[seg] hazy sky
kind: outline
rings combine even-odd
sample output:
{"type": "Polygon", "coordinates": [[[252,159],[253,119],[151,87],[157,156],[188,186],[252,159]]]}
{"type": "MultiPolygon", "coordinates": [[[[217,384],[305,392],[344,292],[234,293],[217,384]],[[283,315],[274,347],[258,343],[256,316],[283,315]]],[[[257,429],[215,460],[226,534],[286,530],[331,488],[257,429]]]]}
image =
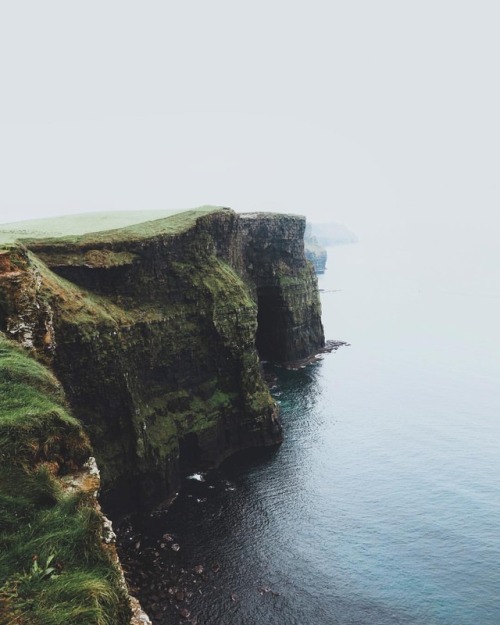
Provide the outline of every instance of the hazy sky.
{"type": "Polygon", "coordinates": [[[498,230],[500,151],[500,7],[496,1],[393,0],[284,2],[274,0],[154,2],[65,1],[3,2],[0,23],[1,96],[0,101],[0,210],[2,222],[72,212],[107,209],[186,208],[208,203],[230,206],[236,210],[269,210],[304,213],[316,220],[331,219],[345,223],[363,238],[393,236],[436,246],[447,237],[457,243],[483,239],[488,250],[496,246],[498,230]]]}

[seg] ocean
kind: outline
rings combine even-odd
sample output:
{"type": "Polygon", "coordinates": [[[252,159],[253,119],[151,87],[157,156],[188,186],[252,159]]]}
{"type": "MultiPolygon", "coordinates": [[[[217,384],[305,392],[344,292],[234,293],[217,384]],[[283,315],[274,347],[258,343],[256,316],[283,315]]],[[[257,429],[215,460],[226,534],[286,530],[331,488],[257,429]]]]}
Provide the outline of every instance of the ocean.
{"type": "Polygon", "coordinates": [[[350,343],[297,372],[270,367],[278,382],[273,392],[281,407],[285,443],[278,449],[240,456],[207,475],[191,475],[170,511],[154,513],[139,529],[130,529],[126,539],[136,546],[137,558],[144,571],[140,594],[155,623],[172,623],[183,609],[184,621],[207,625],[498,625],[500,621],[500,374],[500,295],[483,289],[477,292],[445,280],[414,281],[397,269],[384,275],[371,261],[370,251],[361,244],[329,248],[328,270],[319,278],[326,338],[350,343]],[[173,553],[169,540],[181,547],[173,553]]]}

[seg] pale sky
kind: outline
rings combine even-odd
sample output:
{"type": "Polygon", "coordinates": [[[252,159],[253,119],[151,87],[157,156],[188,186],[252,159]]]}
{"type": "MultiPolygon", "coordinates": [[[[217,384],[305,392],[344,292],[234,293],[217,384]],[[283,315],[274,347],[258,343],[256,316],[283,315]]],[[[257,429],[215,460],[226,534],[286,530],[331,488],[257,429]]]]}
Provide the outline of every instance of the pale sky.
{"type": "Polygon", "coordinates": [[[227,205],[238,211],[263,210],[303,213],[316,220],[330,219],[344,223],[364,239],[390,237],[438,246],[447,238],[455,241],[454,251],[471,239],[495,250],[499,229],[500,113],[500,6],[497,1],[360,0],[291,2],[273,0],[245,2],[234,0],[136,1],[24,1],[3,3],[0,22],[0,221],[109,209],[175,209],[207,204],[227,205]]]}

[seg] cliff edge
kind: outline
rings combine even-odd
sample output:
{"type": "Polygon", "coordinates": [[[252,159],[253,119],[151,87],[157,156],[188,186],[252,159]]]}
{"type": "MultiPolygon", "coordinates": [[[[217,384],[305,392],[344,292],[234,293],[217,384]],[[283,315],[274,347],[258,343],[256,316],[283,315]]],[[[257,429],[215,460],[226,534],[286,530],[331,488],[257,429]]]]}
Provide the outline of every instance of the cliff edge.
{"type": "Polygon", "coordinates": [[[96,496],[99,486],[99,474],[94,460],[89,457],[90,443],[81,425],[70,413],[60,384],[48,369],[28,356],[23,349],[0,333],[0,625],[60,625],[64,623],[79,625],[106,623],[129,625],[133,611],[140,614],[136,600],[131,604],[113,541],[114,536],[109,521],[102,515],[96,496]]]}
{"type": "Polygon", "coordinates": [[[282,440],[277,408],[262,378],[259,358],[281,361],[298,360],[314,353],[324,344],[316,279],[312,267],[304,258],[303,237],[306,219],[292,215],[260,214],[239,215],[225,208],[205,207],[145,223],[94,233],[54,238],[26,239],[6,247],[0,267],[0,329],[38,355],[58,375],[73,411],[90,437],[102,473],[103,503],[117,514],[173,497],[183,473],[217,463],[234,452],[247,447],[277,444],[282,440]]]}

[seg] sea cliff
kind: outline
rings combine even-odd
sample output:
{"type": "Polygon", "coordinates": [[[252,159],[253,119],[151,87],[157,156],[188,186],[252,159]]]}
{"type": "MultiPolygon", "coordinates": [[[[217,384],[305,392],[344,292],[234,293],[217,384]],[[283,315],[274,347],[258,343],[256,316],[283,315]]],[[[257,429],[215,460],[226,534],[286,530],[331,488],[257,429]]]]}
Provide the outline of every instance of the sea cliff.
{"type": "Polygon", "coordinates": [[[7,246],[0,290],[0,329],[33,352],[53,370],[62,384],[74,415],[82,423],[92,443],[102,476],[102,502],[117,515],[171,498],[177,491],[182,473],[215,464],[239,450],[249,447],[278,444],[282,439],[277,409],[262,378],[259,357],[283,362],[305,358],[324,345],[316,280],[311,265],[305,260],[303,244],[305,218],[290,215],[254,213],[240,216],[227,208],[205,207],[161,219],[103,232],[54,238],[28,239],[7,246]]]}
{"type": "Polygon", "coordinates": [[[304,236],[305,254],[306,258],[312,263],[317,274],[321,274],[325,272],[327,259],[327,249],[318,243],[317,237],[313,235],[311,223],[307,223],[304,236]]]}

